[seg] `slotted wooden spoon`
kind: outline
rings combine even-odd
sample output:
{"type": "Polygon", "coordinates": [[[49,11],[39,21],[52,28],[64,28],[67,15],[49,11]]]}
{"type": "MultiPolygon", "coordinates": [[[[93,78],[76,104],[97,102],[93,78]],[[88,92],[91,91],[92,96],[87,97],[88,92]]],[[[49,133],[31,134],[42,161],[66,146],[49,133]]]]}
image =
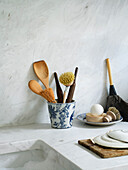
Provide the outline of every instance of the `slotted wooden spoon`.
{"type": "Polygon", "coordinates": [[[43,60],[35,62],[33,64],[34,71],[39,80],[43,83],[46,88],[49,88],[49,72],[48,67],[45,61],[43,60]]]}

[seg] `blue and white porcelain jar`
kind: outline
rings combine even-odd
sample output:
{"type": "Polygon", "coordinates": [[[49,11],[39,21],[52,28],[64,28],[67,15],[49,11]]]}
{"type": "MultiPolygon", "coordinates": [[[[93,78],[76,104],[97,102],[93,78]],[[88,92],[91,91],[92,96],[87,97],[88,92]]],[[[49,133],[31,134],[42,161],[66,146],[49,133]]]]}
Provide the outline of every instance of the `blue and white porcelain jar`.
{"type": "Polygon", "coordinates": [[[75,111],[75,101],[74,101],[70,103],[49,103],[48,101],[48,108],[50,116],[51,125],[54,129],[55,128],[63,129],[72,127],[72,122],[75,111]]]}

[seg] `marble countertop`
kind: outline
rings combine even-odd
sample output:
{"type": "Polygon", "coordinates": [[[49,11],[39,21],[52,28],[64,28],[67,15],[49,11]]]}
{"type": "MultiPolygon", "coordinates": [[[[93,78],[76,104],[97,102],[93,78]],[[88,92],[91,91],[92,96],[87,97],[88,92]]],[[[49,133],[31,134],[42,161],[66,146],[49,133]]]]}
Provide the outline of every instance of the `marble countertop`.
{"type": "Polygon", "coordinates": [[[51,128],[50,124],[34,124],[22,126],[8,127],[6,127],[0,128],[0,155],[10,153],[16,152],[36,149],[40,149],[41,145],[41,143],[47,145],[67,159],[71,162],[79,168],[77,169],[85,169],[89,170],[98,169],[98,170],[103,169],[117,170],[121,168],[126,169],[128,169],[128,156],[126,156],[111,158],[104,159],[99,157],[99,156],[88,150],[84,148],[78,144],[78,140],[82,139],[86,139],[94,137],[98,135],[104,134],[106,132],[113,129],[123,129],[128,130],[128,123],[124,122],[121,122],[117,124],[110,126],[99,127],[97,126],[91,126],[87,125],[84,123],[77,120],[74,120],[73,125],[73,127],[68,129],[55,129],[51,128]]]}

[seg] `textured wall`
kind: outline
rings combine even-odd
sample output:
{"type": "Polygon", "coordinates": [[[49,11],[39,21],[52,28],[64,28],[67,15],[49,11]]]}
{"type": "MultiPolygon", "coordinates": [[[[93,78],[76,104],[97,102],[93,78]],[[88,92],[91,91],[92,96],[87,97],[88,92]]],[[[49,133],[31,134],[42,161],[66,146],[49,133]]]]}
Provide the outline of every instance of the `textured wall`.
{"type": "Polygon", "coordinates": [[[1,0],[0,3],[0,80],[0,126],[11,124],[23,124],[35,122],[47,122],[49,121],[46,101],[31,92],[28,88],[27,84],[30,79],[37,79],[34,74],[32,67],[32,62],[43,59],[47,62],[50,72],[50,85],[55,91],[55,85],[52,74],[55,70],[60,75],[62,72],[73,71],[77,65],[79,69],[75,99],[77,102],[76,114],[90,111],[90,106],[95,103],[99,103],[104,104],[106,100],[108,83],[105,58],[110,57],[111,62],[113,79],[118,93],[126,100],[128,97],[128,78],[127,74],[128,70],[128,36],[127,32],[128,28],[128,0],[45,0],[1,0]]]}

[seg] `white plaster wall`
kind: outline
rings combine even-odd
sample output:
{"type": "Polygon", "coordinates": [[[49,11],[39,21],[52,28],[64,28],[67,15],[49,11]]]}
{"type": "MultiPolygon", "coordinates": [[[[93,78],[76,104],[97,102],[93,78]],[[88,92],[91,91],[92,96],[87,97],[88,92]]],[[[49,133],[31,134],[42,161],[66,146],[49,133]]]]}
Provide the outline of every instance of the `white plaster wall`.
{"type": "Polygon", "coordinates": [[[46,101],[42,98],[32,93],[28,88],[27,84],[30,79],[37,79],[33,72],[32,63],[42,59],[47,62],[50,72],[50,85],[55,91],[55,85],[52,74],[55,70],[60,75],[62,72],[73,71],[77,65],[79,70],[77,81],[77,86],[74,97],[77,102],[76,114],[87,112],[89,111],[92,104],[97,103],[105,104],[107,93],[108,82],[106,69],[105,58],[110,57],[112,69],[113,80],[116,87],[117,91],[125,100],[128,99],[128,34],[128,0],[17,0],[0,0],[0,126],[16,124],[26,124],[36,122],[48,122],[49,120],[46,101]]]}

